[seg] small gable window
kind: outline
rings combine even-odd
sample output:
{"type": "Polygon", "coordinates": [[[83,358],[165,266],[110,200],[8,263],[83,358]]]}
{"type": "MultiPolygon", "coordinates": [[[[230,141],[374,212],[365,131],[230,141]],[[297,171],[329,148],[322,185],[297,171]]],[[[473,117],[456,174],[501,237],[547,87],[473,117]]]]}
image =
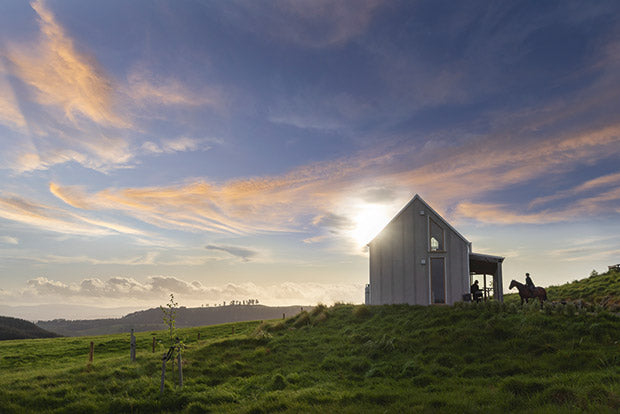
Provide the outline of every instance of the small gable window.
{"type": "Polygon", "coordinates": [[[429,219],[429,231],[430,239],[429,243],[430,251],[445,251],[444,232],[442,228],[434,221],[431,219],[429,219]]]}

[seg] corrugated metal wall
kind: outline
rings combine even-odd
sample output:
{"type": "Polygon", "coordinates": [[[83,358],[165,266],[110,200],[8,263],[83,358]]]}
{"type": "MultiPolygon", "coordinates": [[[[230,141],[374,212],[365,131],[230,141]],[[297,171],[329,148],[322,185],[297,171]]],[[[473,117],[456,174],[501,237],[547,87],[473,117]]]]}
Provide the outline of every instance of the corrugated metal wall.
{"type": "Polygon", "coordinates": [[[469,292],[468,259],[468,244],[446,224],[443,218],[435,214],[419,199],[414,199],[370,244],[370,280],[372,304],[386,304],[403,303],[427,305],[430,303],[430,265],[432,257],[444,257],[446,269],[445,275],[446,304],[462,300],[462,294],[469,292]],[[429,217],[443,228],[445,252],[429,252],[429,217]],[[424,210],[424,215],[419,214],[424,210]]]}

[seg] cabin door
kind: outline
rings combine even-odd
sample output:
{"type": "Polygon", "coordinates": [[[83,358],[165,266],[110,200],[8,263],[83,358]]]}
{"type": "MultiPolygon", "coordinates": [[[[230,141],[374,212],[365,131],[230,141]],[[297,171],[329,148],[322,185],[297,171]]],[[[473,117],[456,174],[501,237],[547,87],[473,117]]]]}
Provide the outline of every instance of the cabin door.
{"type": "Polygon", "coordinates": [[[431,264],[430,268],[431,290],[431,304],[441,304],[446,303],[445,286],[445,258],[441,257],[434,257],[430,259],[431,264]]]}

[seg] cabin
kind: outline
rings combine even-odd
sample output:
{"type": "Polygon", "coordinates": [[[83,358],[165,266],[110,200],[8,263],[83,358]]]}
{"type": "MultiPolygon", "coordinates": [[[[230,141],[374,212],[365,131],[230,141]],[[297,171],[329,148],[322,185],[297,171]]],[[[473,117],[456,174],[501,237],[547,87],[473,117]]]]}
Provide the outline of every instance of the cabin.
{"type": "Polygon", "coordinates": [[[365,302],[372,305],[389,304],[415,304],[419,305],[452,304],[458,301],[471,301],[470,288],[474,279],[481,281],[480,286],[485,300],[492,298],[503,302],[502,267],[503,257],[472,252],[472,244],[422,199],[417,193],[368,245],[369,249],[369,282],[366,286],[365,295],[365,302]]]}

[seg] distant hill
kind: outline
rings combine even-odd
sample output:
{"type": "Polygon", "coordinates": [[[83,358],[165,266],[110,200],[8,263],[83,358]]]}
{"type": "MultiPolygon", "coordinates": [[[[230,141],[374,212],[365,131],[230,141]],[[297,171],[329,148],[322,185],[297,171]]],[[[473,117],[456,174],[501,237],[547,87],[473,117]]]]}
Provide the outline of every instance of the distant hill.
{"type": "Polygon", "coordinates": [[[34,305],[10,305],[0,304],[0,315],[22,319],[30,321],[49,320],[58,318],[73,319],[117,318],[119,318],[129,313],[144,309],[144,307],[138,306],[133,306],[109,308],[104,307],[57,303],[51,303],[45,304],[39,303],[34,305]]]}
{"type": "Polygon", "coordinates": [[[57,337],[58,335],[41,328],[30,322],[20,319],[9,317],[0,316],[0,340],[21,339],[46,338],[57,337]]]}
{"type": "MultiPolygon", "coordinates": [[[[38,327],[66,336],[79,336],[112,334],[129,332],[132,328],[137,332],[165,329],[162,319],[162,313],[159,307],[131,313],[121,318],[82,320],[71,320],[59,319],[37,322],[38,327]]],[[[197,308],[188,308],[182,307],[178,309],[175,318],[176,327],[181,328],[220,324],[225,323],[282,318],[283,314],[289,317],[297,314],[302,310],[302,306],[271,307],[262,305],[234,305],[228,306],[197,308]]]]}

